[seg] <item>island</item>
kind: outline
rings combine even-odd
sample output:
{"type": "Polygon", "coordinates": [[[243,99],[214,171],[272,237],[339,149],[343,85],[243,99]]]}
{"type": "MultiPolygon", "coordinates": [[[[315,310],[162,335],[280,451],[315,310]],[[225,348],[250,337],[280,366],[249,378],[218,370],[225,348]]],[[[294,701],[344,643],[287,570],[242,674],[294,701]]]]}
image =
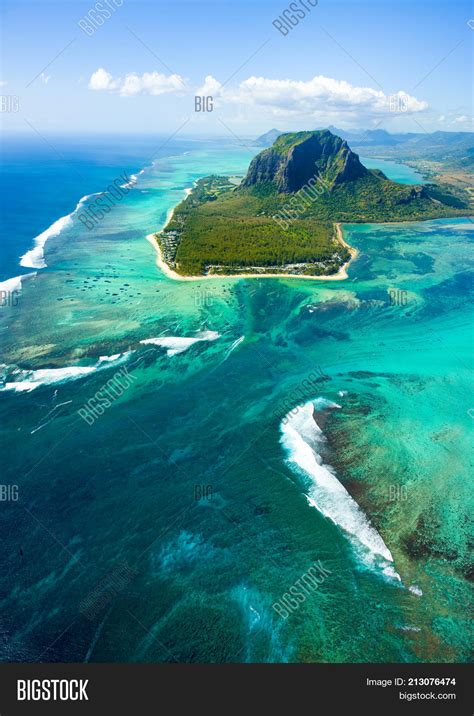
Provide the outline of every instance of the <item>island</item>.
{"type": "Polygon", "coordinates": [[[452,192],[436,185],[405,185],[389,180],[380,170],[366,168],[344,140],[327,129],[281,134],[252,160],[245,178],[212,176],[201,179],[174,210],[165,227],[150,237],[159,254],[159,264],[171,278],[189,280],[227,275],[242,276],[292,276],[330,280],[346,278],[347,266],[356,253],[343,239],[340,223],[388,223],[472,215],[467,192],[452,192]]]}

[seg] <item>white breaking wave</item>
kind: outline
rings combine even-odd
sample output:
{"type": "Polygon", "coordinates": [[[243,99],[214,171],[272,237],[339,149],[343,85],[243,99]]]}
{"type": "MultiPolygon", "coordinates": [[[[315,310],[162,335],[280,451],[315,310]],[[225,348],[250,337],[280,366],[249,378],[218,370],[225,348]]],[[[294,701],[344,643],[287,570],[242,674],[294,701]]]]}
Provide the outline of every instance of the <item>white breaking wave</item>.
{"type": "Polygon", "coordinates": [[[103,356],[99,357],[99,363],[107,362],[111,362],[115,361],[123,355],[126,355],[124,354],[113,354],[115,355],[107,356],[103,356]]]}
{"type": "Polygon", "coordinates": [[[52,385],[65,382],[71,380],[75,380],[89,374],[114,366],[120,365],[127,360],[132,351],[109,357],[101,357],[94,365],[88,366],[70,366],[59,368],[31,370],[32,371],[16,368],[10,371],[7,366],[3,366],[8,377],[14,380],[7,380],[2,384],[0,384],[0,391],[28,392],[44,385],[52,385]]]}
{"type": "MultiPolygon", "coordinates": [[[[332,467],[323,463],[319,451],[321,444],[325,439],[321,430],[314,419],[314,406],[312,402],[308,402],[296,411],[291,411],[281,423],[281,442],[287,451],[289,463],[312,480],[306,496],[310,505],[314,507],[346,532],[364,563],[372,567],[379,567],[387,577],[400,581],[400,577],[394,569],[392,554],[377,531],[372,526],[364,513],[335,475],[332,467]]],[[[318,408],[339,406],[323,399],[314,402],[318,408]]]]}
{"type": "Polygon", "coordinates": [[[0,282],[0,291],[10,292],[21,289],[23,275],[13,277],[2,282],[0,282]]]}
{"type": "MultiPolygon", "coordinates": [[[[48,239],[59,235],[65,229],[71,226],[73,217],[81,208],[86,201],[94,197],[101,196],[107,192],[103,191],[83,196],[79,201],[76,207],[71,213],[56,220],[48,228],[33,239],[35,246],[20,257],[20,265],[26,267],[40,269],[47,267],[44,256],[44,247],[48,239]]],[[[137,174],[131,174],[129,182],[120,185],[121,188],[129,188],[136,184],[139,176],[145,172],[146,168],[142,168],[137,174]]]]}
{"type": "Polygon", "coordinates": [[[166,348],[168,356],[172,356],[186,351],[189,347],[198,342],[205,341],[213,341],[219,338],[220,334],[215,331],[206,330],[198,333],[193,337],[179,337],[171,336],[145,339],[139,342],[142,344],[151,344],[160,346],[166,348]]]}
{"type": "Polygon", "coordinates": [[[32,272],[32,273],[20,275],[6,280],[0,283],[0,292],[3,300],[0,300],[0,307],[7,306],[12,300],[8,298],[8,295],[17,292],[21,291],[23,281],[36,275],[36,272],[32,272]],[[3,298],[5,295],[7,298],[3,298]]]}
{"type": "Polygon", "coordinates": [[[47,267],[44,257],[44,246],[49,238],[57,236],[65,229],[71,226],[73,217],[87,200],[95,196],[99,196],[101,192],[87,195],[81,198],[74,210],[69,214],[58,219],[44,231],[34,238],[34,247],[20,257],[20,266],[39,269],[47,267]]]}
{"type": "Polygon", "coordinates": [[[137,183],[138,179],[139,176],[145,172],[145,168],[141,170],[136,174],[131,174],[130,177],[130,181],[119,186],[122,188],[128,188],[132,187],[137,183]]]}
{"type": "Polygon", "coordinates": [[[30,250],[20,257],[20,266],[39,269],[47,267],[47,265],[44,259],[44,246],[49,238],[59,235],[64,228],[66,228],[72,224],[72,215],[70,214],[55,221],[50,227],[34,238],[34,248],[30,250]]]}

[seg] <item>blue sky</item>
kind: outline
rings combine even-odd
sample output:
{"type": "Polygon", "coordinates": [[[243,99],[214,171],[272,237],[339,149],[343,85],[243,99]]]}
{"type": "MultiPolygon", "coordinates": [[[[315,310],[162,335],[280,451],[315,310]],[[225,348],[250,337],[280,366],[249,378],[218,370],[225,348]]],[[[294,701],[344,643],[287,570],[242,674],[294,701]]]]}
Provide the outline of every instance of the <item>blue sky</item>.
{"type": "Polygon", "coordinates": [[[306,129],[332,124],[343,127],[382,127],[397,131],[472,130],[472,44],[474,36],[474,12],[465,0],[400,1],[376,0],[367,2],[334,0],[298,0],[299,22],[284,36],[272,23],[291,3],[271,0],[202,2],[138,2],[134,0],[107,0],[101,4],[111,15],[97,28],[86,21],[86,32],[77,24],[97,3],[66,0],[59,2],[5,1],[2,6],[3,23],[1,79],[3,96],[18,97],[18,111],[2,111],[2,124],[5,130],[33,131],[26,122],[44,132],[139,132],[197,134],[223,134],[233,131],[240,137],[262,132],[274,126],[283,129],[306,129]],[[213,112],[194,112],[195,93],[213,95],[213,112]]]}

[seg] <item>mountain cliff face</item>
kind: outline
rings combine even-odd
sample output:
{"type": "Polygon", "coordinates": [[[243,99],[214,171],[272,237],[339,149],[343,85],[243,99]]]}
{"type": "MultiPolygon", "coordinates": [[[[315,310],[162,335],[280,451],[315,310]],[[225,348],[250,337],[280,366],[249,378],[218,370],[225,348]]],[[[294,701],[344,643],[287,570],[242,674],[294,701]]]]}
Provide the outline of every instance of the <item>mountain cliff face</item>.
{"type": "Polygon", "coordinates": [[[366,176],[369,172],[361,163],[357,154],[351,151],[346,141],[326,130],[306,132],[289,133],[279,136],[271,147],[260,152],[252,161],[241,187],[248,188],[263,184],[272,184],[278,193],[290,193],[297,192],[312,178],[323,182],[329,190],[340,184],[366,176]]]}

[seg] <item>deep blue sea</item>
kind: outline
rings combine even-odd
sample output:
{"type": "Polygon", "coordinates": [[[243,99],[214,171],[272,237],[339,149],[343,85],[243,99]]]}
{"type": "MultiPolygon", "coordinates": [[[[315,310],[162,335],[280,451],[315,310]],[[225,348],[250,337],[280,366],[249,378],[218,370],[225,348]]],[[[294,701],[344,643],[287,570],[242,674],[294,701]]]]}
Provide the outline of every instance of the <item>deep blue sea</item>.
{"type": "Polygon", "coordinates": [[[106,190],[107,186],[123,173],[131,175],[153,161],[175,153],[183,153],[194,146],[194,142],[171,140],[165,136],[154,136],[147,138],[132,136],[122,137],[118,136],[108,137],[103,135],[35,137],[13,135],[3,139],[1,147],[1,183],[3,194],[0,218],[0,229],[2,237],[8,235],[8,241],[2,241],[0,248],[0,281],[18,274],[18,260],[32,245],[33,238],[49,227],[59,218],[73,211],[82,196],[106,190]]]}

